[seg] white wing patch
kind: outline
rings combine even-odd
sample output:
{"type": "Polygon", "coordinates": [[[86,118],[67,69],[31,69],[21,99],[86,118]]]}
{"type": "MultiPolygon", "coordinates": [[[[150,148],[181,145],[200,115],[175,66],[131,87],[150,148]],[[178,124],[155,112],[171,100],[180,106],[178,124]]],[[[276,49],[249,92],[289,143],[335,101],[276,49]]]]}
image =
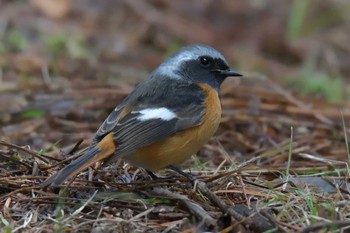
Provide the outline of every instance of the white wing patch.
{"type": "Polygon", "coordinates": [[[150,108],[139,111],[139,112],[141,115],[136,118],[141,121],[145,121],[153,119],[161,119],[165,121],[168,121],[172,119],[176,118],[177,115],[172,111],[164,107],[160,108],[150,108]]]}

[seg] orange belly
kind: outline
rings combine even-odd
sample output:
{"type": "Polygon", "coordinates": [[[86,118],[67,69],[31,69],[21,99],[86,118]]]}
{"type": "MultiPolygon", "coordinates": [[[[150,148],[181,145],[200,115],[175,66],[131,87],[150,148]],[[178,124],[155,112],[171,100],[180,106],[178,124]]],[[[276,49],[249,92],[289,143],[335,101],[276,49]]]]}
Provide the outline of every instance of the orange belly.
{"type": "Polygon", "coordinates": [[[182,131],[168,138],[166,138],[156,143],[150,145],[142,149],[124,157],[124,159],[128,161],[134,165],[139,166],[151,171],[155,171],[166,167],[170,165],[175,165],[183,162],[198,151],[215,133],[220,123],[221,115],[221,107],[219,98],[217,92],[211,88],[206,84],[199,84],[208,95],[207,101],[205,102],[206,108],[211,110],[206,111],[203,117],[202,124],[198,126],[182,131]]]}

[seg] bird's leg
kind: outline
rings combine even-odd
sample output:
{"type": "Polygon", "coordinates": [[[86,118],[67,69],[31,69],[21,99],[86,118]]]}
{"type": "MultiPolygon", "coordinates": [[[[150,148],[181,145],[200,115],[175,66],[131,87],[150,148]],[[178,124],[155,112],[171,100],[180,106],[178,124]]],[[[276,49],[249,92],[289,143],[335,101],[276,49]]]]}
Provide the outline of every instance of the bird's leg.
{"type": "Polygon", "coordinates": [[[181,169],[173,165],[169,165],[167,168],[174,171],[188,179],[191,183],[194,183],[197,179],[196,177],[192,175],[182,171],[181,169]]]}
{"type": "Polygon", "coordinates": [[[154,180],[156,180],[160,178],[152,172],[148,170],[145,171],[150,175],[150,177],[154,180]]]}

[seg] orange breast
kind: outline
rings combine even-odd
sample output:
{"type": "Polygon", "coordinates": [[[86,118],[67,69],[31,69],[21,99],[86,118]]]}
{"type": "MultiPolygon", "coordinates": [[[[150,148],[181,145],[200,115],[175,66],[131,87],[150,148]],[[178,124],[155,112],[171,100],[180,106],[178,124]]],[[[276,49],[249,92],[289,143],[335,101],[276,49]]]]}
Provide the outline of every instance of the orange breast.
{"type": "Polygon", "coordinates": [[[151,171],[162,169],[170,165],[175,165],[181,163],[197,152],[215,133],[220,123],[221,115],[221,107],[219,98],[217,92],[207,85],[201,82],[200,86],[205,91],[208,96],[205,102],[206,108],[207,109],[203,117],[202,124],[200,125],[180,132],[171,137],[161,140],[125,157],[125,159],[134,165],[139,166],[151,171]]]}

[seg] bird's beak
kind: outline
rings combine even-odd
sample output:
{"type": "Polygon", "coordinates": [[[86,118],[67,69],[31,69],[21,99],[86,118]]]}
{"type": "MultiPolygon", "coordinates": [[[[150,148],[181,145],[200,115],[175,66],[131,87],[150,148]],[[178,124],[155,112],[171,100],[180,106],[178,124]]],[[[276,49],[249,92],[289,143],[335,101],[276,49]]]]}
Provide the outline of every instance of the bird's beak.
{"type": "Polygon", "coordinates": [[[229,68],[225,70],[218,70],[218,72],[222,75],[227,77],[230,76],[243,76],[243,75],[239,73],[235,70],[230,68],[229,68]]]}

